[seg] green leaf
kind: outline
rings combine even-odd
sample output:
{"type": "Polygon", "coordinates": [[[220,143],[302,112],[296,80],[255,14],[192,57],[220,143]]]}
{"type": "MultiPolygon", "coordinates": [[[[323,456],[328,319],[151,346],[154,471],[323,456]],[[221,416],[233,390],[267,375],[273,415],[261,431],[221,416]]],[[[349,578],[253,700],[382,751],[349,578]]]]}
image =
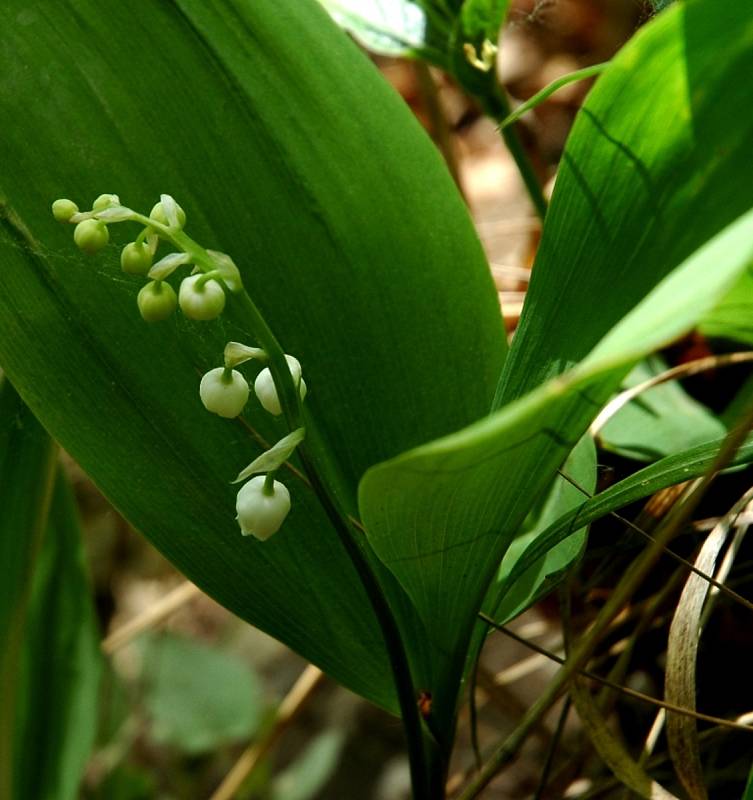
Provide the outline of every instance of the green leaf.
{"type": "MultiPolygon", "coordinates": [[[[642,393],[617,412],[606,424],[598,434],[599,445],[622,456],[642,461],[650,461],[685,450],[695,445],[723,436],[726,429],[723,423],[704,406],[689,396],[676,380],[660,384],[642,393]]],[[[661,358],[655,356],[636,366],[624,382],[621,388],[628,388],[641,383],[665,371],[667,367],[661,358]]]]}
{"type": "MultiPolygon", "coordinates": [[[[495,581],[490,588],[483,610],[503,625],[520,614],[549,592],[581,556],[585,548],[587,535],[587,526],[578,529],[562,540],[524,570],[520,569],[518,563],[525,555],[529,547],[551,524],[573,508],[579,508],[583,503],[583,493],[559,475],[555,479],[533,528],[514,539],[503,558],[495,581]]],[[[590,493],[594,490],[596,483],[596,451],[591,437],[585,436],[573,450],[563,466],[562,470],[590,493]]]]}
{"type": "Polygon", "coordinates": [[[290,457],[305,437],[305,428],[298,428],[278,441],[241,471],[233,483],[242,482],[253,475],[279,469],[290,457]]]}
{"type": "Polygon", "coordinates": [[[151,722],[151,737],[159,743],[171,745],[193,755],[209,752],[224,745],[254,736],[262,723],[263,696],[255,674],[242,659],[209,646],[171,635],[162,635],[146,640],[142,653],[146,710],[151,722]]]}
{"type": "MultiPolygon", "coordinates": [[[[703,475],[711,468],[719,449],[723,443],[723,439],[718,439],[665,458],[641,470],[591,498],[582,497],[580,505],[558,519],[538,535],[520,556],[512,571],[511,577],[516,580],[541,559],[548,551],[570,536],[575,528],[587,525],[618,509],[644,498],[662,489],[703,475]]],[[[753,436],[749,436],[730,462],[730,466],[739,466],[753,463],[753,436]]]]}
{"type": "Polygon", "coordinates": [[[751,766],[748,777],[743,796],[742,796],[741,800],[753,800],[753,766],[751,766]]]}
{"type": "Polygon", "coordinates": [[[667,274],[705,242],[751,207],[747,187],[753,180],[753,116],[740,114],[740,102],[753,101],[753,86],[741,86],[739,76],[753,71],[753,8],[745,4],[692,0],[673,6],[644,27],[612,61],[588,95],[566,144],[523,312],[497,394],[495,408],[511,401],[579,362],[616,323],[667,274]]]}
{"type": "Polygon", "coordinates": [[[100,671],[99,638],[85,569],[81,540],[71,494],[64,475],[55,471],[57,449],[6,380],[0,386],[0,570],[0,681],[3,699],[0,709],[0,793],[4,798],[62,800],[77,798],[80,780],[94,740],[97,718],[97,700],[100,671]]]}
{"type": "Polygon", "coordinates": [[[748,270],[721,300],[718,305],[707,314],[701,321],[699,327],[700,332],[709,337],[717,337],[740,341],[753,346],[753,264],[748,270]]]}
{"type": "MultiPolygon", "coordinates": [[[[576,369],[546,384],[477,423],[370,469],[360,484],[360,506],[370,543],[411,597],[438,648],[455,654],[454,674],[448,673],[448,683],[453,686],[464,668],[466,648],[485,590],[505,551],[522,526],[524,518],[600,408],[633,365],[692,326],[730,286],[745,267],[753,251],[753,210],[734,223],[681,265],[623,319],[576,369]]],[[[437,693],[450,689],[442,685],[437,693]]]]}
{"type": "MultiPolygon", "coordinates": [[[[228,340],[256,346],[232,296],[220,321],[196,324],[180,316],[149,327],[140,319],[134,300],[141,281],[121,272],[115,246],[91,259],[76,253],[69,228],[51,219],[49,202],[64,193],[84,205],[102,191],[114,191],[131,208],[149,209],[162,192],[171,193],[188,214],[187,231],[201,243],[232,254],[250,291],[285,349],[304,362],[309,393],[304,409],[341,473],[339,500],[355,514],[357,481],[370,465],[478,419],[488,409],[506,348],[494,286],[466,209],[432,144],[394,92],[314,0],[277,0],[119,4],[106,14],[94,0],[52,6],[43,14],[16,0],[0,11],[4,44],[0,56],[0,118],[15,120],[0,139],[0,194],[7,198],[0,234],[0,362],[43,424],[79,462],[118,509],[194,582],[229,609],[289,645],[347,686],[393,711],[396,703],[383,639],[357,576],[313,493],[292,473],[285,478],[294,505],[282,531],[266,544],[243,539],[234,519],[236,490],[229,484],[242,467],[288,431],[251,401],[244,421],[230,422],[206,414],[198,397],[199,374],[219,364],[228,340]]],[[[434,652],[406,595],[386,571],[381,572],[411,653],[417,683],[428,685],[445,656],[434,652]]],[[[112,240],[126,243],[125,223],[113,229],[112,240]]]]}

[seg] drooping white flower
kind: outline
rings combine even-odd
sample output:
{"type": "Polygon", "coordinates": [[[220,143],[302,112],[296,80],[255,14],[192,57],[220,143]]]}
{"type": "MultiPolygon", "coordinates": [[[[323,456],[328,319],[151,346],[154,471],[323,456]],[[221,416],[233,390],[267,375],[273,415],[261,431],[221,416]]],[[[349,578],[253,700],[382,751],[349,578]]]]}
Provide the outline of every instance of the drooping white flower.
{"type": "Polygon", "coordinates": [[[249,397],[250,387],[240,372],[219,367],[208,371],[202,378],[199,391],[201,400],[207,410],[226,418],[235,418],[241,413],[249,397]]]}
{"type": "MultiPolygon", "coordinates": [[[[262,406],[270,413],[276,416],[282,414],[282,409],[272,375],[269,368],[265,368],[258,375],[254,384],[254,390],[262,406]]],[[[299,388],[301,399],[305,399],[307,388],[302,376],[302,371],[300,363],[294,356],[285,355],[295,385],[299,388]]]]}
{"type": "Polygon", "coordinates": [[[221,314],[224,308],[226,299],[222,286],[214,279],[206,279],[202,273],[185,278],[181,283],[179,291],[179,304],[182,312],[188,317],[195,320],[212,320],[221,314]]]}
{"type": "Polygon", "coordinates": [[[291,504],[289,491],[284,484],[275,480],[269,494],[264,491],[266,477],[260,474],[247,482],[238,492],[236,506],[238,520],[243,536],[252,535],[263,542],[278,531],[290,510],[291,504]]]}

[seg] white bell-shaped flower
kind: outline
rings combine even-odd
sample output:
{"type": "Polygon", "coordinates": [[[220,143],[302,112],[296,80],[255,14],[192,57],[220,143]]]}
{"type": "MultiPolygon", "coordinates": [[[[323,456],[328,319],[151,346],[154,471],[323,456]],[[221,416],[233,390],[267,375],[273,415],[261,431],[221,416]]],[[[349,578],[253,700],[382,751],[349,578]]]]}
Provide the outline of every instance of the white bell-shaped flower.
{"type": "MultiPolygon", "coordinates": [[[[272,375],[269,368],[265,368],[258,375],[254,384],[254,391],[264,409],[276,416],[282,414],[282,409],[272,375]]],[[[305,399],[307,388],[302,376],[302,371],[300,363],[296,358],[290,355],[285,355],[295,385],[299,388],[301,399],[305,399]]]]}
{"type": "Polygon", "coordinates": [[[199,391],[201,400],[207,410],[226,418],[235,418],[241,413],[248,399],[250,391],[249,385],[240,372],[219,367],[208,371],[202,378],[199,391]]]}
{"type": "Polygon", "coordinates": [[[278,531],[290,510],[291,504],[289,492],[285,485],[275,480],[269,494],[264,491],[266,476],[260,474],[247,482],[238,492],[236,506],[238,520],[243,536],[252,535],[263,542],[278,531]]]}
{"type": "Polygon", "coordinates": [[[178,297],[181,310],[185,316],[195,320],[211,320],[220,315],[224,308],[226,299],[222,286],[214,279],[206,280],[204,275],[200,273],[186,278],[181,283],[178,297]]]}

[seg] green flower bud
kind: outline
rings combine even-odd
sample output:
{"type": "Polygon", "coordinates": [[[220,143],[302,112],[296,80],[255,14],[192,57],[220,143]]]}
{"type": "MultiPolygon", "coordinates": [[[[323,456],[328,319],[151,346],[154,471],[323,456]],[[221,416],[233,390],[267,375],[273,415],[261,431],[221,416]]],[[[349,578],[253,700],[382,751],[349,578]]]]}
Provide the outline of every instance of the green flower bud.
{"type": "Polygon", "coordinates": [[[144,286],[138,293],[137,302],[139,310],[143,319],[149,322],[161,321],[170,316],[174,311],[177,305],[177,298],[174,289],[167,283],[160,281],[152,281],[144,286]]]}
{"type": "Polygon", "coordinates": [[[224,290],[220,284],[213,279],[202,281],[203,274],[196,274],[184,279],[181,283],[179,293],[179,300],[180,308],[187,317],[196,320],[212,320],[221,314],[224,308],[226,299],[224,290]]]}
{"type": "MultiPolygon", "coordinates": [[[[276,416],[282,414],[282,409],[272,375],[269,368],[265,368],[258,375],[254,384],[254,391],[264,409],[276,416]]],[[[305,397],[307,392],[307,388],[302,376],[301,366],[298,360],[290,355],[285,355],[295,385],[298,387],[302,401],[305,397]]]]}
{"type": "Polygon", "coordinates": [[[120,205],[120,201],[118,196],[113,194],[102,194],[97,197],[92,206],[92,211],[101,211],[111,206],[120,205]]]}
{"type": "Polygon", "coordinates": [[[120,260],[123,271],[129,274],[140,275],[145,275],[148,273],[152,263],[152,255],[150,249],[145,243],[131,242],[124,247],[122,251],[120,260]]]}
{"type": "Polygon", "coordinates": [[[225,418],[234,418],[240,415],[249,397],[250,389],[248,384],[240,372],[219,367],[208,372],[202,378],[199,391],[201,400],[205,408],[209,411],[225,418]]]}
{"type": "Polygon", "coordinates": [[[72,201],[68,199],[58,199],[52,203],[52,212],[55,219],[60,222],[68,222],[73,215],[79,212],[78,206],[72,201]]]}
{"type": "Polygon", "coordinates": [[[109,233],[106,224],[94,219],[86,219],[75,226],[74,233],[74,242],[82,251],[90,255],[98,252],[106,246],[109,240],[109,233]]]}
{"type": "MultiPolygon", "coordinates": [[[[154,205],[150,213],[150,218],[166,226],[169,226],[169,222],[165,210],[161,201],[154,205]]],[[[186,215],[183,209],[176,203],[176,209],[179,226],[177,227],[181,228],[185,225],[186,219],[186,215]]]]}
{"type": "Polygon", "coordinates": [[[238,492],[236,506],[238,520],[243,536],[252,535],[263,542],[278,531],[290,510],[291,504],[289,491],[283,484],[275,480],[270,494],[265,493],[264,489],[266,476],[260,475],[247,482],[238,492]]]}

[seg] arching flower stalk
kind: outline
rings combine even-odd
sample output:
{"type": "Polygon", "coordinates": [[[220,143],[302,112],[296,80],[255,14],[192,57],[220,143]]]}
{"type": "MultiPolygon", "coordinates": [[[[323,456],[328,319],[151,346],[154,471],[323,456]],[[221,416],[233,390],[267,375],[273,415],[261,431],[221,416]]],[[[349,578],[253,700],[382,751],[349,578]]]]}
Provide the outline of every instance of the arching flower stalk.
{"type": "Polygon", "coordinates": [[[102,194],[94,201],[90,211],[81,212],[72,200],[58,199],[52,205],[53,216],[59,221],[75,224],[74,241],[83,252],[92,255],[102,250],[109,242],[109,225],[129,221],[143,224],[143,229],[135,240],[125,245],[121,253],[121,266],[124,272],[152,279],[139,292],[137,304],[142,317],[151,323],[167,319],[179,306],[184,315],[195,320],[211,320],[220,315],[225,307],[226,293],[238,293],[243,289],[238,269],[228,255],[203,248],[183,232],[187,215],[170,195],[163,194],[147,216],[122,205],[117,194],[102,194]],[[185,265],[192,265],[193,273],[182,280],[178,295],[167,281],[174,271],[185,265]],[[153,259],[162,241],[177,249],[152,265],[153,259]]]}
{"type": "MultiPolygon", "coordinates": [[[[306,393],[300,363],[293,357],[284,355],[270,330],[243,288],[239,271],[229,255],[204,248],[184,233],[186,214],[170,195],[163,194],[147,216],[122,205],[117,194],[102,194],[94,201],[90,210],[82,212],[72,200],[60,199],[51,204],[55,220],[75,224],[74,242],[84,252],[93,256],[109,243],[109,224],[131,221],[143,226],[135,240],[126,244],[121,253],[120,262],[124,272],[149,279],[137,294],[137,305],[142,318],[149,322],[159,322],[171,316],[178,306],[189,319],[205,321],[217,318],[225,308],[228,295],[236,295],[241,299],[252,329],[266,347],[257,349],[232,341],[225,347],[224,366],[212,369],[203,376],[199,389],[200,399],[207,410],[225,418],[235,418],[242,413],[250,394],[249,384],[236,367],[252,359],[267,364],[255,380],[255,392],[264,408],[275,416],[285,412],[290,424],[300,419],[300,403],[306,393]],[[181,280],[178,294],[168,281],[174,273],[184,266],[192,267],[192,272],[181,280]],[[176,249],[154,263],[154,258],[162,241],[176,249]]],[[[273,477],[303,438],[303,427],[298,428],[256,459],[242,474],[241,481],[252,477],[238,492],[236,510],[241,532],[265,540],[279,529],[290,509],[290,495],[286,487],[273,477]]]]}

